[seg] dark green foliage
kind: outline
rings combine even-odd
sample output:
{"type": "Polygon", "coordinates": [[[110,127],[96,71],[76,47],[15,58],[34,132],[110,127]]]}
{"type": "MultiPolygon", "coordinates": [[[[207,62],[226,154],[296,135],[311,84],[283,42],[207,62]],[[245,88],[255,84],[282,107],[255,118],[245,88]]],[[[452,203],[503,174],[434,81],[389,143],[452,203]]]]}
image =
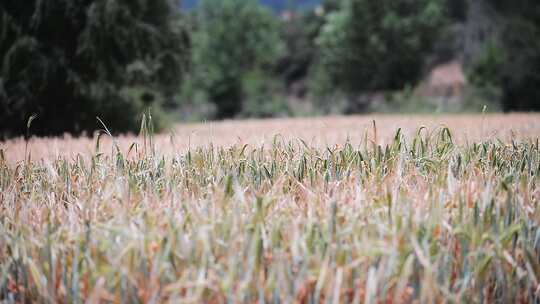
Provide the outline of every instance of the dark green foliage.
{"type": "Polygon", "coordinates": [[[540,2],[530,0],[490,0],[490,2],[500,15],[502,27],[499,41],[487,46],[485,55],[476,63],[472,73],[474,81],[481,84],[488,84],[501,87],[503,91],[503,107],[505,111],[519,111],[540,110],[540,2]]]}
{"type": "Polygon", "coordinates": [[[502,66],[501,80],[504,94],[503,99],[503,106],[506,111],[520,110],[524,111],[533,110],[540,110],[540,22],[534,23],[517,18],[511,20],[504,32],[503,40],[504,48],[506,52],[506,59],[502,66]]]}
{"type": "Polygon", "coordinates": [[[471,0],[446,0],[446,13],[450,19],[455,21],[462,22],[466,20],[467,18],[467,14],[469,7],[469,1],[471,0]]]}
{"type": "Polygon", "coordinates": [[[415,84],[422,75],[423,62],[425,55],[429,53],[440,28],[444,21],[444,3],[439,0],[383,0],[379,1],[363,0],[346,0],[337,12],[330,14],[318,40],[321,51],[321,57],[322,73],[328,75],[334,87],[339,88],[350,95],[368,91],[387,90],[398,90],[403,88],[408,84],[415,84]]]}
{"type": "Polygon", "coordinates": [[[92,0],[4,0],[0,5],[0,137],[9,137],[24,134],[26,119],[35,112],[38,116],[33,125],[33,134],[44,135],[90,132],[100,127],[96,120],[97,115],[114,131],[137,130],[139,114],[147,107],[159,110],[160,103],[171,95],[181,79],[188,40],[183,32],[176,14],[176,5],[166,0],[112,0],[108,1],[92,0]]]}
{"type": "Polygon", "coordinates": [[[494,41],[485,46],[485,50],[480,58],[475,61],[472,71],[469,76],[470,81],[477,86],[483,87],[492,85],[495,86],[501,86],[501,81],[502,67],[506,59],[506,55],[502,49],[494,41]]]}
{"type": "MultiPolygon", "coordinates": [[[[242,112],[244,103],[247,96],[246,83],[254,79],[245,79],[254,75],[267,78],[282,48],[277,20],[269,10],[259,5],[256,0],[232,0],[212,1],[202,1],[196,12],[196,28],[193,34],[193,81],[198,90],[205,92],[209,101],[215,104],[217,109],[217,118],[226,118],[233,117],[242,112]]],[[[272,87],[268,87],[261,90],[270,90],[272,87]]]]}
{"type": "Polygon", "coordinates": [[[309,70],[317,54],[317,47],[315,41],[324,23],[324,18],[317,15],[315,11],[310,11],[301,14],[297,17],[282,21],[281,32],[286,48],[286,52],[279,61],[278,66],[278,72],[288,86],[292,85],[296,81],[306,78],[309,70]]]}

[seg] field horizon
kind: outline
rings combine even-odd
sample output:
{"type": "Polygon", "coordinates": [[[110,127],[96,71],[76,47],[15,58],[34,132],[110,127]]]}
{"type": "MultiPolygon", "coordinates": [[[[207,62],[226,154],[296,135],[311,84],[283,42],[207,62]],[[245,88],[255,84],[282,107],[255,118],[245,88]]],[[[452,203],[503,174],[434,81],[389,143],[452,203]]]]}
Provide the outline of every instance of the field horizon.
{"type": "MultiPolygon", "coordinates": [[[[431,133],[443,127],[449,127],[457,141],[472,141],[498,139],[507,142],[513,139],[522,139],[533,138],[540,133],[540,113],[513,113],[506,114],[382,114],[339,116],[234,120],[214,121],[195,123],[180,123],[159,134],[153,134],[153,143],[160,155],[172,155],[185,152],[190,148],[204,147],[211,144],[217,147],[248,144],[252,146],[271,143],[276,135],[286,140],[295,140],[300,139],[315,146],[342,145],[347,141],[357,146],[367,139],[373,140],[373,122],[376,127],[378,145],[392,140],[398,128],[408,138],[415,136],[419,128],[424,127],[431,133]]],[[[100,139],[101,151],[110,152],[114,142],[124,154],[143,144],[140,134],[125,134],[111,137],[102,129],[91,136],[74,137],[68,134],[61,137],[32,137],[27,143],[24,138],[17,138],[0,142],[0,147],[4,152],[6,159],[11,162],[24,161],[26,150],[34,160],[53,160],[58,157],[74,158],[77,154],[86,155],[96,153],[97,134],[102,133],[100,139]]]]}

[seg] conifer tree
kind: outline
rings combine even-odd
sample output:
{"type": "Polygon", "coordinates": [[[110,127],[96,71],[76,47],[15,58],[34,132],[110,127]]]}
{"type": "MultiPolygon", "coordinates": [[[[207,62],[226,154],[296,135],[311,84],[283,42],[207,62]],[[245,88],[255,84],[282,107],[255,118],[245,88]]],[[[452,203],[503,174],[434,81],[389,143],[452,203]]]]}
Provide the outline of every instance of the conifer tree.
{"type": "Polygon", "coordinates": [[[24,134],[28,117],[35,113],[39,117],[34,121],[33,134],[45,135],[90,132],[99,127],[96,121],[97,115],[114,131],[136,130],[140,112],[147,107],[159,109],[159,101],[169,97],[179,84],[185,66],[189,41],[179,22],[178,4],[166,0],[4,0],[0,4],[0,136],[6,137],[24,134]]]}

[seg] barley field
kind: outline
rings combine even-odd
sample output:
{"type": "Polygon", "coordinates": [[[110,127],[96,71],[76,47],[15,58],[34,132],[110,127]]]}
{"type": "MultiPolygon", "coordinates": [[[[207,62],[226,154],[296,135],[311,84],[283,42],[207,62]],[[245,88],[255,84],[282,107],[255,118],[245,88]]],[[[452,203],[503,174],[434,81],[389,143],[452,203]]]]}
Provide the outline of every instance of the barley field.
{"type": "Polygon", "coordinates": [[[416,303],[536,303],[540,301],[540,115],[514,114],[510,115],[428,116],[370,116],[228,122],[182,125],[162,134],[152,134],[149,119],[144,119],[140,135],[112,137],[107,130],[90,138],[47,138],[17,139],[0,143],[0,303],[416,303]]]}

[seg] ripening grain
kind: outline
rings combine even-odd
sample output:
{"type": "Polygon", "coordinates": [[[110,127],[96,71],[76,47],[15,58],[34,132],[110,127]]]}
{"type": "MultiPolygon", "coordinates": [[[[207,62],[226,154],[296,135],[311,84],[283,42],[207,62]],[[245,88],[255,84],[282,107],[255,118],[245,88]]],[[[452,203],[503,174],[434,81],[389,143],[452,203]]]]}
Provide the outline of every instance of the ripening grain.
{"type": "MultiPolygon", "coordinates": [[[[167,135],[121,138],[117,150],[100,142],[80,139],[55,140],[59,146],[76,143],[81,155],[59,154],[57,158],[41,152],[44,140],[32,140],[30,150],[34,152],[29,161],[17,161],[20,142],[3,143],[0,158],[0,299],[17,302],[171,303],[251,303],[261,300],[274,303],[330,303],[495,302],[532,302],[540,300],[540,157],[537,116],[521,116],[473,118],[447,117],[447,129],[434,120],[427,130],[418,120],[392,117],[378,118],[375,127],[365,118],[340,118],[313,121],[310,129],[302,130],[294,125],[308,125],[308,120],[216,124],[213,136],[200,137],[186,146],[187,135],[166,139],[167,135]],[[265,132],[283,133],[280,128],[289,128],[286,135],[270,136],[260,130],[272,123],[278,124],[265,132]],[[246,138],[233,138],[245,131],[246,138]],[[360,123],[359,134],[353,130],[360,123]]],[[[186,134],[191,126],[178,129],[186,134]]]]}
{"type": "MultiPolygon", "coordinates": [[[[375,140],[380,144],[385,144],[391,141],[397,129],[401,128],[404,134],[410,139],[422,125],[432,131],[444,126],[451,129],[456,142],[461,143],[500,139],[508,143],[511,139],[525,139],[536,138],[540,133],[540,114],[515,114],[505,115],[497,114],[475,115],[412,115],[380,115],[337,117],[230,121],[178,125],[170,131],[154,136],[153,140],[158,154],[171,157],[197,147],[241,145],[247,144],[254,146],[271,143],[275,136],[279,136],[286,140],[302,139],[311,145],[323,149],[327,146],[342,144],[347,140],[356,145],[362,144],[366,139],[375,140]],[[377,137],[373,133],[373,120],[377,123],[377,137]]],[[[30,141],[28,149],[33,159],[54,159],[61,157],[72,159],[79,154],[88,155],[95,153],[96,138],[73,138],[67,135],[63,138],[34,138],[30,141]]],[[[24,160],[26,144],[22,138],[0,143],[0,149],[5,149],[7,160],[11,162],[24,160]]],[[[123,135],[115,138],[116,144],[125,156],[132,156],[136,149],[145,145],[140,137],[123,135]]],[[[113,142],[104,136],[101,140],[101,150],[111,152],[113,142]]]]}

